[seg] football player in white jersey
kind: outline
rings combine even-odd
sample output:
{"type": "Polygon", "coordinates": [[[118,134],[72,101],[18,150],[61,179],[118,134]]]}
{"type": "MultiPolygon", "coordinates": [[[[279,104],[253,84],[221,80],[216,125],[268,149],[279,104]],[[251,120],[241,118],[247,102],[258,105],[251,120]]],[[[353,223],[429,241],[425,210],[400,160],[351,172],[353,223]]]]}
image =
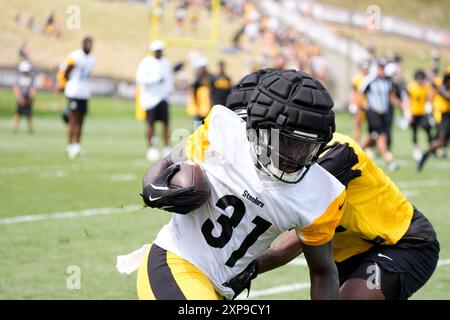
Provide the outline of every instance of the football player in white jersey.
{"type": "Polygon", "coordinates": [[[143,198],[147,206],[161,208],[174,213],[169,223],[163,227],[150,247],[128,256],[132,260],[141,255],[143,258],[139,269],[137,282],[138,296],[143,299],[231,299],[235,297],[233,278],[252,265],[253,259],[263,253],[283,231],[295,229],[310,268],[311,288],[311,299],[337,299],[339,287],[337,271],[333,260],[331,240],[338,222],[341,218],[345,202],[345,187],[334,177],[315,163],[321,150],[331,138],[335,128],[332,99],[322,85],[308,74],[293,70],[268,73],[254,91],[248,107],[248,118],[246,123],[232,111],[221,105],[214,106],[205,121],[189,138],[168,156],[149,169],[143,180],[143,198]],[[174,189],[170,187],[170,179],[179,169],[177,163],[181,160],[188,160],[201,166],[205,171],[211,184],[211,198],[200,207],[192,188],[174,189]]]}
{"type": "Polygon", "coordinates": [[[88,109],[88,101],[91,95],[91,85],[90,81],[92,72],[95,65],[95,58],[92,53],[93,39],[90,37],[85,37],[82,42],[82,48],[76,50],[70,53],[65,62],[66,68],[64,73],[64,77],[67,81],[64,91],[68,101],[68,138],[67,153],[70,159],[79,155],[81,151],[80,140],[82,132],[83,121],[88,109]]]}

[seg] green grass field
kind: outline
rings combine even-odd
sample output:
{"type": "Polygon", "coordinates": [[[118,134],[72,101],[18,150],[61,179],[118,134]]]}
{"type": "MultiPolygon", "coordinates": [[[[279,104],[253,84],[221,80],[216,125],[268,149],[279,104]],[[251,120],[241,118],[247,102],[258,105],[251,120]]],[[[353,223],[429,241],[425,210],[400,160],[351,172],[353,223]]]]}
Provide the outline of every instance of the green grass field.
{"type": "MultiPolygon", "coordinates": [[[[27,134],[23,122],[20,133],[11,133],[14,100],[10,91],[0,90],[0,295],[0,299],[133,299],[137,297],[135,287],[136,273],[129,276],[119,274],[115,269],[116,255],[125,254],[153,240],[159,230],[171,215],[159,210],[141,209],[140,191],[141,177],[150,164],[145,159],[144,124],[133,120],[133,102],[106,98],[93,98],[85,127],[83,145],[85,152],[79,159],[69,160],[65,154],[65,126],[60,119],[57,105],[50,94],[39,93],[36,100],[35,133],[31,136],[27,134]],[[21,222],[6,224],[5,219],[54,213],[111,207],[116,213],[61,219],[21,222]],[[81,289],[67,289],[68,266],[77,265],[81,271],[81,289]]],[[[441,245],[441,259],[448,262],[437,268],[432,278],[413,298],[420,299],[450,299],[450,233],[450,211],[445,200],[450,191],[450,160],[432,159],[421,175],[417,174],[411,156],[410,133],[396,130],[394,152],[403,167],[391,176],[417,207],[425,213],[435,226],[441,245]]],[[[307,267],[298,265],[289,265],[258,277],[251,286],[256,299],[309,299],[308,289],[293,290],[292,285],[302,288],[309,280],[307,267]],[[279,288],[274,291],[265,291],[270,288],[279,288]]],[[[181,107],[171,109],[172,128],[191,128],[191,121],[185,114],[185,109],[181,107]]],[[[350,115],[342,114],[337,117],[338,131],[349,133],[352,125],[350,115]]],[[[92,210],[84,214],[100,213],[92,210]]]]}

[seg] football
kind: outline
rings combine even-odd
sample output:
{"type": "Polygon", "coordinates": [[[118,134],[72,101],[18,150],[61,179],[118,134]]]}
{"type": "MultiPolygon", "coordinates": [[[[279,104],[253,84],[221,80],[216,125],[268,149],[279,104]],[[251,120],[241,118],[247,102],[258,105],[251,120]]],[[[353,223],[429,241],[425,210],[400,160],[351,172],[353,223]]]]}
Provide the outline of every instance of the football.
{"type": "Polygon", "coordinates": [[[170,187],[177,188],[182,188],[191,186],[195,186],[195,196],[200,200],[198,201],[202,204],[209,198],[211,190],[211,186],[205,171],[199,166],[185,163],[180,163],[180,170],[174,175],[170,181],[170,187]]]}

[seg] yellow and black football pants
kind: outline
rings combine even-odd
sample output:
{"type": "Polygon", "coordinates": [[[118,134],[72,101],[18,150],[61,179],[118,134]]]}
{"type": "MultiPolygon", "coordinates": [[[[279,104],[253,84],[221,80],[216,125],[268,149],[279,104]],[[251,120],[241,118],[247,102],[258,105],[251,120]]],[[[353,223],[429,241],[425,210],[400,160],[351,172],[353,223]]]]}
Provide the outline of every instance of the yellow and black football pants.
{"type": "Polygon", "coordinates": [[[167,251],[154,244],[153,244],[143,260],[139,269],[137,279],[137,290],[139,299],[144,300],[221,300],[224,299],[215,290],[211,282],[205,274],[188,261],[177,256],[169,251],[167,251]]]}

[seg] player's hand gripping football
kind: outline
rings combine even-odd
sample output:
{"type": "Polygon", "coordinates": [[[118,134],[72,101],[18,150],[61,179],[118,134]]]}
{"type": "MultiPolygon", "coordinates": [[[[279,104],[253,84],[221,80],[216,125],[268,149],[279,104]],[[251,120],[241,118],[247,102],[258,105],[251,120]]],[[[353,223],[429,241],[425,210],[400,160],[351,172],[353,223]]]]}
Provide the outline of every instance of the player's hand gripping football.
{"type": "Polygon", "coordinates": [[[170,182],[172,178],[180,169],[180,164],[173,164],[164,170],[153,182],[148,184],[145,186],[141,195],[146,205],[153,208],[158,208],[166,211],[179,213],[180,214],[186,214],[197,208],[199,203],[194,194],[196,189],[195,186],[191,186],[182,188],[175,188],[170,186],[170,182]]]}

